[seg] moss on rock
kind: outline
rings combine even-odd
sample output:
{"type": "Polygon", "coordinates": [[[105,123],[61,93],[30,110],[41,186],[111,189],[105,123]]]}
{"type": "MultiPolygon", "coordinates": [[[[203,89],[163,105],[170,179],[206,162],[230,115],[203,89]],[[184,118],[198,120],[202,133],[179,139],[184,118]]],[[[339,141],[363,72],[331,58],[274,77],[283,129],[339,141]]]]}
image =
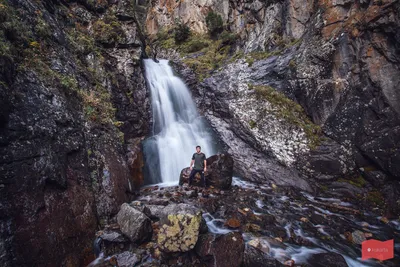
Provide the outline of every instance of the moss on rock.
{"type": "Polygon", "coordinates": [[[309,147],[313,149],[320,144],[320,140],[321,130],[320,126],[314,124],[306,114],[303,108],[299,104],[285,96],[283,93],[279,92],[270,86],[266,85],[255,85],[249,84],[249,90],[254,90],[258,98],[266,100],[271,104],[273,108],[268,112],[271,112],[279,118],[283,119],[288,123],[295,125],[302,129],[305,133],[309,141],[309,147]]]}
{"type": "Polygon", "coordinates": [[[194,215],[190,214],[172,214],[168,215],[167,219],[168,221],[160,227],[160,229],[157,242],[161,250],[168,252],[185,252],[193,249],[198,239],[199,233],[202,217],[200,212],[194,215]]]}

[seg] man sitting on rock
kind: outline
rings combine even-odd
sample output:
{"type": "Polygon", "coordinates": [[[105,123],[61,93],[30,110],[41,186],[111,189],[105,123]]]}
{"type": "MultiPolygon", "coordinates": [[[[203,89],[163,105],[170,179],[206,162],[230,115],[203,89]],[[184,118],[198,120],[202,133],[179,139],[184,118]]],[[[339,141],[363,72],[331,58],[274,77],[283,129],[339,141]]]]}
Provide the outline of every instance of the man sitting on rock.
{"type": "Polygon", "coordinates": [[[196,146],[196,153],[193,154],[192,159],[190,164],[190,168],[191,172],[189,178],[189,186],[191,186],[194,176],[199,172],[201,176],[201,180],[203,187],[206,187],[204,173],[207,169],[206,164],[206,158],[205,154],[201,152],[201,148],[200,146],[196,146]],[[192,168],[192,167],[194,163],[194,168],[192,168]]]}

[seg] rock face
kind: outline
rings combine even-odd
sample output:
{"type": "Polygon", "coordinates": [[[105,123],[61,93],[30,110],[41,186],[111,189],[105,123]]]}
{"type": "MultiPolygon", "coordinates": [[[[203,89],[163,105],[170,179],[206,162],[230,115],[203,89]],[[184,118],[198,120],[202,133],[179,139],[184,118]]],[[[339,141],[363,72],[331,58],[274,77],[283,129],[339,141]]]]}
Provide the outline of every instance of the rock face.
{"type": "Polygon", "coordinates": [[[151,224],[151,220],[143,213],[132,207],[126,203],[123,203],[120,210],[117,216],[117,221],[120,227],[123,234],[124,234],[133,242],[140,244],[149,239],[152,235],[153,230],[151,224]]]}
{"type": "Polygon", "coordinates": [[[85,256],[92,257],[92,239],[98,225],[106,224],[118,211],[121,204],[132,199],[135,181],[132,171],[139,175],[140,144],[131,140],[142,139],[148,132],[149,102],[139,59],[142,51],[136,35],[136,26],[132,19],[120,20],[112,14],[117,6],[106,1],[76,1],[72,3],[63,1],[30,1],[12,0],[0,5],[0,29],[1,49],[0,56],[0,154],[0,230],[0,266],[33,266],[45,263],[49,266],[78,266],[87,262],[85,256]],[[130,162],[126,160],[125,141],[131,143],[130,162]]]}
{"type": "Polygon", "coordinates": [[[230,266],[235,267],[235,266],[240,267],[243,261],[244,251],[244,247],[245,247],[243,238],[240,233],[227,233],[229,234],[216,236],[212,234],[205,234],[200,237],[195,249],[197,254],[202,257],[205,258],[212,256],[208,266],[219,267],[226,267],[230,266]]]}
{"type": "MultiPolygon", "coordinates": [[[[235,161],[235,172],[244,177],[258,182],[271,181],[279,185],[289,185],[299,187],[304,190],[310,190],[310,184],[305,177],[311,177],[327,183],[344,177],[361,176],[371,180],[370,171],[359,172],[359,168],[385,172],[388,180],[399,179],[399,151],[396,147],[400,137],[399,131],[400,123],[398,99],[399,71],[396,67],[399,63],[398,34],[399,22],[398,16],[399,1],[364,1],[360,4],[350,1],[258,1],[250,3],[246,1],[227,1],[223,4],[193,0],[166,5],[166,1],[154,1],[152,10],[147,18],[148,25],[158,21],[162,25],[172,25],[174,19],[184,10],[192,15],[181,18],[196,32],[204,32],[205,15],[211,10],[220,13],[230,32],[239,34],[240,39],[232,49],[237,52],[259,51],[225,61],[223,65],[208,73],[206,79],[199,79],[199,75],[171,56],[176,62],[176,69],[191,87],[197,104],[225,144],[235,161]],[[310,120],[300,124],[294,123],[280,103],[265,90],[266,100],[261,97],[259,88],[268,88],[299,104],[310,120]],[[201,19],[197,24],[190,22],[192,18],[201,19]],[[319,131],[309,131],[315,126],[320,127],[319,131]]],[[[390,198],[396,190],[381,186],[386,198],[390,198]]],[[[201,53],[188,55],[193,63],[201,53]]]]}
{"type": "Polygon", "coordinates": [[[285,38],[300,38],[305,32],[307,23],[310,21],[313,11],[314,0],[297,1],[290,0],[282,1],[271,1],[215,0],[207,1],[197,0],[179,1],[169,0],[165,1],[161,0],[156,0],[151,3],[151,7],[148,13],[146,21],[146,27],[147,31],[150,35],[154,35],[160,30],[174,26],[175,19],[179,19],[190,27],[192,31],[202,34],[207,32],[207,28],[205,18],[210,10],[219,13],[230,31],[236,34],[241,38],[243,47],[245,51],[250,51],[258,49],[269,49],[278,43],[281,36],[285,38]]]}
{"type": "Polygon", "coordinates": [[[197,242],[203,220],[200,210],[186,204],[180,204],[176,205],[172,204],[165,207],[163,211],[164,214],[160,215],[160,229],[158,235],[157,243],[162,251],[167,252],[185,252],[193,249],[197,242]]]}
{"type": "MultiPolygon", "coordinates": [[[[221,154],[217,155],[214,155],[208,158],[207,159],[207,170],[204,175],[205,175],[206,185],[211,186],[222,189],[229,189],[232,183],[233,167],[234,162],[232,157],[228,154],[221,154]]],[[[183,185],[184,183],[188,183],[190,174],[190,168],[186,168],[181,171],[179,182],[179,185],[183,185]]],[[[193,181],[193,185],[202,186],[200,174],[196,174],[195,178],[193,181]]]]}

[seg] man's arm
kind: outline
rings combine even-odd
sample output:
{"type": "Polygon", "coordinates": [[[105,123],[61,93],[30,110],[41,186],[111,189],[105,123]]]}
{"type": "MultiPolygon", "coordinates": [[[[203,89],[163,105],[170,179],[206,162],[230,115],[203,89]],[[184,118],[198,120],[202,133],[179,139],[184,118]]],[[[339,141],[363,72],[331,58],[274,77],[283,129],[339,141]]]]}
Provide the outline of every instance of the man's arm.
{"type": "Polygon", "coordinates": [[[190,165],[190,170],[192,170],[192,166],[193,166],[195,160],[192,159],[190,165]]]}
{"type": "Polygon", "coordinates": [[[192,159],[190,165],[190,170],[192,170],[192,167],[195,161],[195,154],[193,154],[192,159]]]}
{"type": "Polygon", "coordinates": [[[204,160],[204,173],[207,169],[206,157],[205,154],[203,154],[204,158],[203,156],[204,160]]]}

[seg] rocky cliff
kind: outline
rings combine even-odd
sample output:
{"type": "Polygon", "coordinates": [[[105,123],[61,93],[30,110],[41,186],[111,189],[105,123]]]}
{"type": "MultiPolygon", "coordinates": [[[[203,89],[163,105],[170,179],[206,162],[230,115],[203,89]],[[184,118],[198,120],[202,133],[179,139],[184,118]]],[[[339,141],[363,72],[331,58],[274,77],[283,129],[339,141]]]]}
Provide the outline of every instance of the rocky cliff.
{"type": "Polygon", "coordinates": [[[121,204],[132,199],[136,186],[143,178],[141,174],[142,158],[139,145],[149,128],[149,102],[141,67],[142,48],[132,10],[134,5],[129,1],[119,1],[113,4],[103,1],[27,1],[1,1],[0,8],[0,93],[1,97],[0,130],[0,148],[1,152],[0,169],[0,266],[80,266],[86,256],[93,257],[92,248],[93,235],[100,225],[106,224],[111,216],[117,213],[121,204]]]}
{"type": "Polygon", "coordinates": [[[218,134],[226,150],[234,157],[234,172],[249,180],[281,186],[292,186],[308,191],[322,191],[333,196],[345,196],[379,207],[386,207],[384,212],[389,218],[399,213],[400,135],[399,47],[400,42],[399,1],[379,0],[282,0],[260,1],[230,0],[156,0],[152,1],[104,0],[44,0],[1,0],[0,5],[0,242],[0,265],[5,266],[78,266],[87,262],[86,256],[92,255],[92,241],[95,231],[118,212],[120,204],[133,199],[135,190],[143,180],[140,142],[149,134],[151,120],[149,95],[144,79],[141,58],[147,53],[170,59],[176,70],[190,87],[199,108],[218,134]],[[212,39],[207,33],[206,18],[210,11],[221,15],[224,26],[220,36],[212,39]],[[190,27],[192,34],[185,42],[177,45],[172,38],[177,19],[190,27]]]}
{"type": "Polygon", "coordinates": [[[162,54],[174,60],[176,69],[191,87],[199,107],[210,122],[236,160],[235,165],[237,173],[248,179],[260,182],[271,181],[279,185],[292,185],[305,189],[331,190],[337,194],[349,194],[355,197],[368,198],[368,192],[379,187],[395,215],[400,206],[395,197],[399,191],[399,132],[400,121],[398,100],[399,96],[399,1],[194,1],[153,1],[147,16],[147,30],[167,53],[162,54]],[[186,42],[179,44],[165,38],[163,32],[171,32],[177,20],[191,27],[192,35],[186,42]],[[224,25],[220,37],[207,37],[207,16],[211,11],[221,15],[224,25]],[[170,51],[178,51],[178,55],[170,51]]]}

